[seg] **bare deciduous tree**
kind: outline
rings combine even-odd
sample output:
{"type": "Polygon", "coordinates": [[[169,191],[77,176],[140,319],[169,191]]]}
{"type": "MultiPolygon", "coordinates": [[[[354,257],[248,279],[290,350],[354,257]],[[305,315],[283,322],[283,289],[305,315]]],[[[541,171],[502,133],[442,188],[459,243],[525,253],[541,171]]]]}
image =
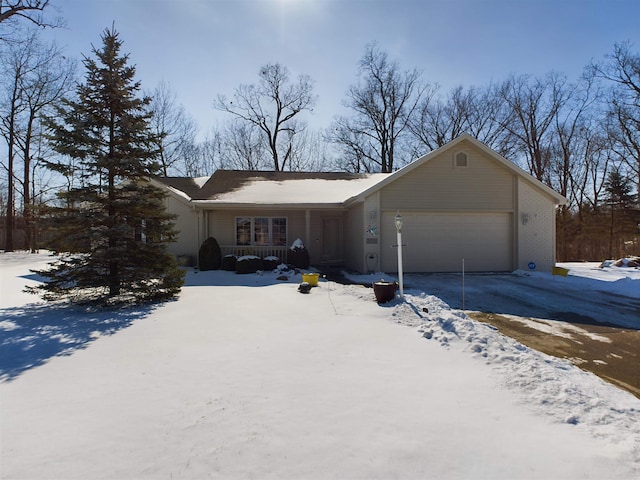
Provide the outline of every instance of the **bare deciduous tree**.
{"type": "Polygon", "coordinates": [[[34,162],[33,146],[41,149],[43,130],[40,124],[40,116],[46,112],[48,108],[58,101],[72,88],[75,75],[75,62],[64,57],[60,48],[55,43],[48,46],[42,45],[35,53],[33,73],[25,78],[23,92],[27,108],[25,112],[23,136],[18,136],[17,140],[22,152],[23,168],[22,188],[23,192],[23,216],[25,224],[25,247],[32,250],[36,249],[33,227],[33,198],[35,194],[33,185],[32,170],[38,164],[34,162]]]}
{"type": "Polygon", "coordinates": [[[23,101],[21,87],[21,79],[28,67],[28,56],[26,52],[6,49],[0,57],[6,76],[2,78],[4,85],[3,89],[5,96],[0,101],[1,116],[0,130],[7,143],[7,162],[3,166],[7,174],[6,222],[5,243],[5,251],[10,252],[14,250],[15,202],[15,165],[17,154],[17,144],[16,140],[19,114],[26,108],[23,101]]]}
{"type": "Polygon", "coordinates": [[[25,20],[38,27],[61,27],[63,23],[61,19],[52,20],[46,19],[43,15],[43,11],[50,5],[50,0],[0,0],[0,41],[5,41],[14,40],[13,34],[20,31],[19,24],[19,20],[25,20]]]}
{"type": "Polygon", "coordinates": [[[153,91],[145,94],[153,99],[149,106],[152,115],[150,125],[158,139],[157,147],[162,168],[162,174],[166,177],[174,165],[186,154],[186,150],[191,148],[194,143],[198,128],[194,119],[187,113],[182,105],[178,104],[177,96],[168,83],[161,81],[153,91]]]}
{"type": "Polygon", "coordinates": [[[414,148],[415,156],[419,156],[440,147],[459,136],[463,132],[469,133],[502,155],[509,156],[513,150],[513,142],[505,130],[505,125],[509,117],[509,110],[508,106],[501,96],[498,86],[490,83],[487,87],[467,87],[459,86],[453,89],[444,100],[435,96],[437,89],[427,89],[419,105],[416,113],[410,121],[409,127],[414,139],[414,148]]]}
{"type": "Polygon", "coordinates": [[[576,233],[573,227],[576,223],[572,219],[571,211],[579,207],[582,177],[588,165],[585,161],[585,150],[590,144],[588,134],[592,134],[594,121],[593,106],[599,99],[599,92],[597,84],[587,77],[575,85],[569,85],[567,97],[564,107],[557,112],[553,127],[553,143],[550,170],[550,186],[567,198],[569,202],[560,206],[557,213],[557,241],[559,257],[564,259],[568,257],[568,247],[576,233]]]}
{"type": "Polygon", "coordinates": [[[14,248],[13,241],[14,212],[15,204],[14,194],[16,180],[22,187],[22,202],[25,233],[26,248],[36,248],[32,236],[32,202],[34,194],[33,175],[33,146],[42,144],[42,129],[40,125],[40,116],[71,89],[75,70],[75,62],[64,57],[60,48],[54,43],[48,45],[38,41],[37,31],[31,30],[21,41],[7,45],[2,55],[6,76],[1,79],[6,85],[8,96],[0,100],[0,107],[2,118],[0,130],[7,143],[8,153],[6,168],[8,175],[8,203],[11,207],[7,215],[7,230],[6,247],[10,249],[14,248]],[[22,178],[16,170],[16,162],[21,159],[23,164],[22,178]]]}
{"type": "Polygon", "coordinates": [[[512,118],[509,106],[501,96],[501,86],[495,83],[491,83],[485,87],[469,87],[470,100],[465,125],[466,131],[503,156],[510,158],[514,153],[515,141],[508,133],[506,126],[512,118]]]}
{"type": "Polygon", "coordinates": [[[589,69],[591,74],[609,81],[613,84],[609,101],[609,110],[616,123],[615,136],[621,157],[635,173],[637,187],[640,191],[640,55],[631,51],[632,45],[628,42],[615,44],[613,53],[606,56],[606,62],[590,64],[589,69]]]}
{"type": "Polygon", "coordinates": [[[550,186],[570,200],[569,204],[563,205],[565,209],[570,207],[576,198],[576,193],[573,187],[573,173],[580,170],[580,162],[583,156],[578,153],[586,146],[584,142],[585,138],[584,133],[593,130],[593,106],[599,100],[600,94],[598,87],[591,79],[586,78],[579,83],[568,86],[566,98],[563,106],[557,111],[552,127],[554,150],[550,167],[550,186]]]}
{"type": "Polygon", "coordinates": [[[397,160],[408,162],[408,158],[402,158],[402,140],[405,134],[410,120],[427,87],[420,82],[421,73],[416,69],[401,71],[398,63],[389,59],[387,53],[381,51],[376,44],[370,44],[365,47],[365,52],[359,63],[359,83],[351,86],[348,91],[344,105],[353,111],[353,117],[339,117],[335,120],[330,136],[334,142],[342,147],[346,155],[359,164],[363,162],[370,165],[357,165],[358,170],[390,172],[396,168],[397,160]]]}
{"type": "Polygon", "coordinates": [[[293,153],[291,138],[301,133],[306,128],[306,124],[298,119],[300,114],[305,111],[311,111],[317,98],[313,93],[313,83],[309,75],[299,75],[295,82],[290,82],[288,69],[277,63],[266,65],[260,68],[259,77],[259,83],[250,85],[242,84],[236,89],[232,100],[227,99],[224,95],[219,95],[213,105],[218,109],[227,112],[248,123],[258,128],[264,139],[273,162],[273,170],[278,171],[284,170],[287,166],[293,153]]]}
{"type": "Polygon", "coordinates": [[[371,173],[373,169],[377,170],[377,164],[371,162],[369,152],[371,152],[372,148],[362,135],[352,129],[347,117],[338,117],[326,135],[328,141],[339,146],[340,160],[335,162],[335,169],[353,173],[371,173]]]}
{"type": "Polygon", "coordinates": [[[524,154],[529,172],[537,179],[548,184],[550,183],[549,173],[552,147],[551,128],[556,115],[567,99],[566,78],[558,73],[551,73],[542,78],[535,78],[528,75],[514,76],[505,82],[502,91],[503,98],[507,103],[513,116],[513,121],[505,122],[505,127],[516,141],[520,151],[524,154]]]}
{"type": "Polygon", "coordinates": [[[430,90],[428,95],[424,95],[416,111],[416,115],[409,121],[409,128],[417,142],[414,152],[418,155],[437,149],[455,138],[465,131],[465,119],[470,109],[469,104],[469,93],[464,91],[464,87],[460,86],[453,89],[448,99],[444,100],[435,96],[437,88],[430,90]]]}
{"type": "Polygon", "coordinates": [[[220,132],[213,128],[203,141],[196,141],[185,144],[182,149],[182,154],[180,158],[173,166],[173,170],[182,175],[188,177],[201,177],[210,176],[217,168],[230,168],[224,164],[223,155],[223,148],[220,132]]]}
{"type": "Polygon", "coordinates": [[[291,158],[289,164],[289,170],[294,171],[323,171],[327,166],[327,146],[321,134],[308,129],[292,138],[293,145],[291,158]]]}
{"type": "Polygon", "coordinates": [[[225,125],[221,139],[221,144],[223,148],[222,162],[221,167],[232,169],[245,170],[257,170],[268,169],[269,163],[264,161],[268,155],[260,131],[255,125],[238,119],[235,119],[225,125]]]}

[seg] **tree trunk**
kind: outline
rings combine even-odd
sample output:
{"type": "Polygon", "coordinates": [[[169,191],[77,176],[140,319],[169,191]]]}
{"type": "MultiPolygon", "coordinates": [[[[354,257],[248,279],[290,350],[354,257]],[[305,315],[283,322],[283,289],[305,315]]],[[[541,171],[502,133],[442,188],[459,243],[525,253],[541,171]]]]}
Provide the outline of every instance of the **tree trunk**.
{"type": "Polygon", "coordinates": [[[114,233],[116,221],[115,202],[115,174],[110,170],[108,181],[108,195],[109,199],[108,216],[108,222],[109,226],[108,233],[108,255],[110,255],[109,264],[109,281],[108,279],[109,293],[109,297],[117,296],[120,292],[120,284],[118,262],[113,256],[115,253],[118,241],[114,233]]]}
{"type": "Polygon", "coordinates": [[[23,212],[25,235],[25,242],[24,246],[27,251],[33,251],[35,247],[32,242],[32,210],[30,189],[31,187],[31,157],[30,148],[32,139],[34,118],[31,114],[30,116],[27,127],[23,152],[24,154],[23,203],[23,212]]]}
{"type": "Polygon", "coordinates": [[[117,220],[115,203],[116,199],[115,182],[116,173],[113,159],[115,155],[115,114],[111,111],[109,138],[109,151],[108,155],[111,160],[108,170],[108,234],[109,276],[108,280],[109,294],[110,297],[117,296],[120,292],[120,282],[118,266],[118,260],[114,257],[117,247],[118,239],[114,233],[117,220]]]}
{"type": "Polygon", "coordinates": [[[14,82],[9,115],[8,148],[8,169],[7,173],[8,179],[7,211],[6,218],[6,228],[5,251],[10,252],[14,251],[14,236],[15,222],[14,209],[15,203],[14,192],[15,184],[14,171],[15,149],[15,124],[18,107],[19,83],[20,74],[18,71],[14,78],[14,82]]]}

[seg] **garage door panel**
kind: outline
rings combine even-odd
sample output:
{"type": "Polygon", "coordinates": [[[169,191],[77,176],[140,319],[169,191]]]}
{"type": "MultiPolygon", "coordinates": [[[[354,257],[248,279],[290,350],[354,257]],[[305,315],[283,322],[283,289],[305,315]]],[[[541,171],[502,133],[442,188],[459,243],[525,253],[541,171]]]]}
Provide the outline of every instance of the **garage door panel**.
{"type": "MultiPolygon", "coordinates": [[[[403,215],[403,267],[406,272],[452,272],[461,270],[463,258],[466,271],[512,271],[512,216],[508,213],[466,214],[453,214],[449,213],[437,214],[422,214],[411,213],[403,215]]],[[[382,253],[382,270],[387,271],[397,271],[397,252],[390,246],[396,243],[394,219],[395,214],[385,213],[383,217],[383,229],[382,248],[387,251],[382,253]]]]}

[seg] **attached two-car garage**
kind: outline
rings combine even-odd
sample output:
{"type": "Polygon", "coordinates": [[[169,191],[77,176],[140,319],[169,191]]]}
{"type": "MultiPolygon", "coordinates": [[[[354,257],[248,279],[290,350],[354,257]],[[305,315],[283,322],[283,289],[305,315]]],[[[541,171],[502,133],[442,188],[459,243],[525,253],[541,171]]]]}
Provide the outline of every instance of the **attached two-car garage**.
{"type": "MultiPolygon", "coordinates": [[[[405,272],[454,272],[461,271],[463,258],[465,271],[485,272],[490,271],[510,271],[514,270],[513,261],[514,231],[511,212],[465,213],[401,212],[403,220],[402,236],[403,250],[403,268],[405,272]]],[[[381,271],[397,271],[395,212],[383,212],[382,218],[381,257],[381,271]]]]}

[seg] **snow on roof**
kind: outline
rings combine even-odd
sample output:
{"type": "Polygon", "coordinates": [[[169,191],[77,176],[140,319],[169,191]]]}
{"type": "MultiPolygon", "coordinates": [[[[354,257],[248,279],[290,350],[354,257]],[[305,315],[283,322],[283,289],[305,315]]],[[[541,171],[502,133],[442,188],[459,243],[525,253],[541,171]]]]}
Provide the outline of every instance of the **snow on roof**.
{"type": "Polygon", "coordinates": [[[201,188],[205,185],[210,178],[209,176],[205,176],[203,177],[199,177],[193,178],[194,183],[195,183],[201,188]]]}
{"type": "Polygon", "coordinates": [[[208,202],[221,203],[294,204],[325,203],[341,203],[367,189],[387,175],[381,174],[375,174],[370,176],[352,180],[302,179],[275,181],[264,180],[257,178],[250,180],[239,189],[222,194],[208,202]]]}
{"type": "Polygon", "coordinates": [[[340,204],[368,189],[390,175],[388,174],[352,174],[341,172],[320,173],[316,172],[261,172],[218,170],[211,177],[189,178],[156,178],[170,190],[184,198],[198,203],[215,204],[332,204],[340,204]]]}
{"type": "Polygon", "coordinates": [[[190,197],[184,192],[172,186],[168,186],[167,188],[173,193],[178,196],[188,201],[190,200],[190,197]]]}

